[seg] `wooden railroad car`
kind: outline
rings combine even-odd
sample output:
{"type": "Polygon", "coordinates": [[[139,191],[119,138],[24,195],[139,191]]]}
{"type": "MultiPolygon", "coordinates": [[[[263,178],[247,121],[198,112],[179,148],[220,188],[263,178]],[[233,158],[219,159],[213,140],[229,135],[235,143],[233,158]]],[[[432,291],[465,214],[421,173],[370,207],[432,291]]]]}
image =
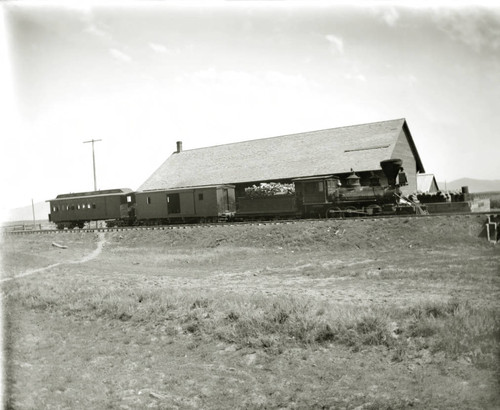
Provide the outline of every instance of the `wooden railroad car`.
{"type": "Polygon", "coordinates": [[[235,193],[233,185],[216,185],[210,186],[170,189],[165,189],[136,192],[136,215],[137,223],[149,225],[177,223],[212,222],[231,219],[234,215],[235,211],[235,193]]]}
{"type": "Polygon", "coordinates": [[[131,189],[125,188],[76,193],[62,194],[53,199],[49,200],[50,208],[49,221],[55,223],[58,229],[62,229],[66,228],[71,229],[76,227],[83,228],[85,224],[91,221],[106,221],[107,226],[111,226],[128,224],[134,219],[134,212],[135,194],[131,189]]]}

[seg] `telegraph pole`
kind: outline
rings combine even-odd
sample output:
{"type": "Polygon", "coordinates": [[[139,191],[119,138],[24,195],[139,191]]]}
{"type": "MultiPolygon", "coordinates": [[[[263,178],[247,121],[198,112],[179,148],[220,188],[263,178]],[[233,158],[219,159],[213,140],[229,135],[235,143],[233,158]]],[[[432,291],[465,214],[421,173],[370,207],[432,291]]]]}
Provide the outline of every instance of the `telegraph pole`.
{"type": "Polygon", "coordinates": [[[93,167],[94,185],[94,191],[97,191],[96,178],[96,173],[95,160],[94,147],[94,143],[96,142],[103,141],[100,139],[96,140],[92,139],[92,140],[82,142],[85,143],[92,143],[92,149],[93,167]]]}
{"type": "Polygon", "coordinates": [[[32,206],[33,222],[33,230],[37,229],[36,228],[36,223],[35,212],[34,201],[32,197],[31,203],[32,201],[32,206]]]}

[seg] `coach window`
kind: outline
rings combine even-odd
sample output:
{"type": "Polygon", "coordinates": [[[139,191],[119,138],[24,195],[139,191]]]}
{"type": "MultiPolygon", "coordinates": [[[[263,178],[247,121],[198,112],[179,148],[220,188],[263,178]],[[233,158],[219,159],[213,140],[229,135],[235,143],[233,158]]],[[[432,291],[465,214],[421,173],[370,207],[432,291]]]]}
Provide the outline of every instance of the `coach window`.
{"type": "Polygon", "coordinates": [[[199,201],[202,201],[204,198],[203,193],[199,193],[198,196],[199,201]]]}
{"type": "Polygon", "coordinates": [[[324,186],[323,181],[320,181],[318,184],[318,190],[319,192],[323,192],[324,190],[324,186]]]}
{"type": "Polygon", "coordinates": [[[96,209],[96,205],[94,202],[92,205],[92,209],[96,209]]]}
{"type": "Polygon", "coordinates": [[[77,204],[77,209],[80,210],[81,208],[80,204],[77,204]]]}
{"type": "Polygon", "coordinates": [[[148,196],[147,199],[147,203],[148,205],[151,204],[151,197],[148,196]]]}
{"type": "Polygon", "coordinates": [[[131,195],[128,195],[127,198],[127,203],[131,203],[132,202],[132,198],[131,195]]]}

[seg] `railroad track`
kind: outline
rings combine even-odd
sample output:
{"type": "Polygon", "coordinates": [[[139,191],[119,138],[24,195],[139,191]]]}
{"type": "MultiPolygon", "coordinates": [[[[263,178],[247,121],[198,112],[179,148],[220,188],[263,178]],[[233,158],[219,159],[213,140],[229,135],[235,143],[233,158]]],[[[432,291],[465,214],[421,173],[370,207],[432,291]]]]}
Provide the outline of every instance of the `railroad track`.
{"type": "Polygon", "coordinates": [[[400,219],[415,218],[456,217],[475,217],[483,215],[487,217],[489,222],[491,216],[496,219],[500,217],[500,210],[486,212],[464,213],[430,214],[424,215],[359,215],[342,218],[317,219],[268,220],[233,222],[205,223],[199,224],[183,224],[161,225],[139,226],[106,227],[65,229],[64,230],[52,229],[12,230],[3,230],[1,234],[14,235],[39,234],[45,234],[56,233],[60,234],[83,233],[109,232],[132,231],[157,230],[159,231],[189,229],[200,229],[214,227],[241,226],[250,225],[278,225],[289,224],[312,223],[321,223],[334,220],[340,221],[347,220],[353,221],[358,220],[400,219]]]}

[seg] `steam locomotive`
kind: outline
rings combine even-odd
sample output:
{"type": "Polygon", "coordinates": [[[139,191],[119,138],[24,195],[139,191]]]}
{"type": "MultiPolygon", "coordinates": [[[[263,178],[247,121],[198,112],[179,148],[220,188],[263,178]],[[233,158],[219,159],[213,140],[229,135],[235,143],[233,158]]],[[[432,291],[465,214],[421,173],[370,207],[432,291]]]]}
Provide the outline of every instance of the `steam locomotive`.
{"type": "Polygon", "coordinates": [[[343,184],[339,178],[333,175],[316,177],[296,178],[292,180],[296,191],[291,194],[252,198],[235,195],[235,186],[223,184],[219,185],[134,192],[129,189],[118,189],[58,195],[55,199],[50,200],[50,209],[49,220],[55,223],[58,229],[82,228],[91,221],[105,221],[108,226],[155,225],[179,223],[198,223],[237,220],[293,218],[326,218],[345,217],[353,215],[382,215],[422,213],[426,211],[418,204],[403,196],[400,187],[407,184],[401,160],[391,159],[380,162],[387,183],[382,185],[379,177],[373,173],[368,185],[361,185],[359,177],[354,172],[346,178],[343,184]]]}

